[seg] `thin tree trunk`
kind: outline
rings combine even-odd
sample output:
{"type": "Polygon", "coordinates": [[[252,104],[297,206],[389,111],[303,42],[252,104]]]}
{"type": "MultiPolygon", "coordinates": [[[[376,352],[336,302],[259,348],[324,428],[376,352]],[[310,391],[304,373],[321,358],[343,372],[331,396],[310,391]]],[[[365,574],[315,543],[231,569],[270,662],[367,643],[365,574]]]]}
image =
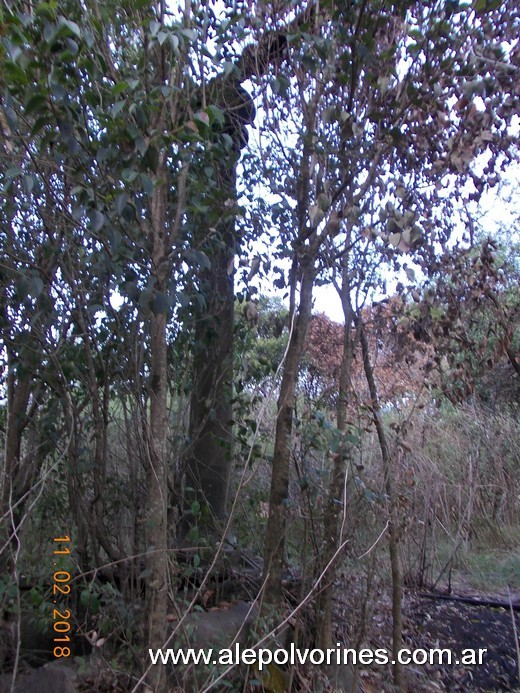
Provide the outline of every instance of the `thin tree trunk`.
{"type": "MultiPolygon", "coordinates": [[[[160,648],[166,640],[167,586],[167,466],[168,419],[167,410],[167,312],[159,312],[151,316],[150,369],[150,418],[146,477],[147,487],[147,499],[145,511],[147,555],[146,559],[148,575],[146,585],[145,611],[146,615],[146,640],[148,648],[160,648]]],[[[166,292],[167,266],[164,257],[167,191],[166,168],[163,161],[158,171],[152,202],[152,233],[154,238],[152,264],[157,282],[157,291],[166,292]]],[[[161,691],[162,666],[151,667],[148,682],[154,691],[161,691]]]]}
{"type": "MultiPolygon", "coordinates": [[[[332,648],[332,608],[333,588],[336,572],[337,561],[331,562],[341,540],[341,521],[344,516],[347,501],[344,490],[348,459],[347,441],[345,442],[333,457],[333,466],[331,480],[325,509],[323,547],[320,557],[321,570],[331,563],[323,578],[323,588],[317,600],[317,646],[323,649],[332,648]]],[[[337,429],[343,433],[347,428],[347,414],[351,368],[353,356],[353,341],[352,328],[353,312],[350,304],[348,274],[344,269],[342,281],[342,292],[341,296],[344,315],[343,351],[340,371],[337,408],[337,429]]]]}
{"type": "Polygon", "coordinates": [[[74,312],[76,321],[83,337],[84,352],[87,366],[87,383],[94,426],[94,458],[93,481],[93,496],[90,502],[88,513],[93,552],[96,559],[96,564],[99,564],[99,545],[112,561],[119,561],[121,557],[111,542],[106,528],[104,507],[108,442],[108,407],[109,401],[108,364],[102,364],[104,382],[101,387],[98,382],[99,363],[95,360],[96,353],[92,333],[85,315],[85,308],[81,289],[76,286],[75,297],[77,306],[74,312]]]}
{"type": "Polygon", "coordinates": [[[274,609],[280,604],[282,593],[282,579],[287,519],[287,508],[295,392],[304,343],[312,313],[312,296],[315,272],[313,264],[309,259],[302,271],[300,302],[298,313],[291,334],[286,356],[279,396],[271,482],[269,514],[266,533],[264,557],[265,603],[274,609]]]}
{"type": "Polygon", "coordinates": [[[62,398],[65,416],[68,421],[71,430],[70,437],[69,455],[70,463],[67,467],[67,484],[70,510],[77,530],[76,538],[76,550],[81,571],[85,573],[92,569],[88,548],[89,542],[89,519],[84,507],[85,495],[82,480],[83,474],[79,471],[81,467],[79,463],[79,449],[81,436],[78,429],[79,425],[79,415],[73,407],[71,400],[67,393],[63,393],[62,398]]]}
{"type": "Polygon", "coordinates": [[[389,446],[384,427],[376,383],[370,358],[369,345],[361,319],[358,315],[360,336],[363,356],[363,364],[370,395],[372,412],[382,457],[383,471],[385,490],[389,504],[389,548],[392,584],[392,615],[393,619],[392,638],[392,644],[395,664],[393,666],[395,684],[401,692],[405,690],[403,666],[398,662],[397,654],[402,648],[402,579],[399,555],[399,522],[397,502],[393,481],[393,468],[389,446]]]}
{"type": "Polygon", "coordinates": [[[10,373],[8,377],[7,392],[7,414],[4,459],[0,512],[0,522],[2,529],[0,536],[0,565],[3,574],[11,573],[13,566],[11,558],[17,553],[18,541],[16,531],[24,506],[13,509],[20,497],[19,480],[20,474],[22,437],[25,426],[30,393],[33,380],[29,375],[23,375],[16,381],[15,373],[10,373]]]}

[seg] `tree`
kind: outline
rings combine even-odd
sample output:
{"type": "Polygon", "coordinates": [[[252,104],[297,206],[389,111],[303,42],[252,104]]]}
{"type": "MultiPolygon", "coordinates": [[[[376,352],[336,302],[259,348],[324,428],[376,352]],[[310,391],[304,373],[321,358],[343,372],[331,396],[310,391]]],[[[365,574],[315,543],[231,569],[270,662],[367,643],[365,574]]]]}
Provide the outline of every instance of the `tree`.
{"type": "Polygon", "coordinates": [[[186,466],[186,488],[185,511],[181,533],[182,539],[197,519],[199,512],[206,518],[203,536],[207,540],[216,534],[220,538],[227,507],[229,479],[232,457],[232,395],[234,336],[234,310],[235,296],[233,270],[235,256],[239,250],[240,239],[235,227],[236,205],[236,170],[241,148],[247,144],[247,126],[254,121],[254,106],[248,93],[240,87],[237,77],[233,71],[227,79],[216,78],[203,96],[209,108],[218,109],[222,119],[222,130],[204,166],[211,171],[209,184],[215,186],[208,205],[210,223],[215,219],[215,225],[209,232],[201,217],[197,215],[194,221],[196,240],[206,252],[208,264],[199,275],[201,306],[196,316],[194,340],[193,381],[190,410],[190,444],[186,466]]]}
{"type": "MultiPolygon", "coordinates": [[[[169,78],[172,86],[183,84],[182,64],[189,45],[182,23],[158,37],[158,26],[165,24],[164,6],[159,6],[156,13],[143,5],[139,10],[74,6],[59,7],[42,2],[27,12],[23,5],[4,8],[2,128],[19,158],[16,167],[3,167],[3,184],[12,191],[10,236],[6,240],[11,258],[19,257],[16,245],[24,228],[18,210],[27,210],[34,256],[47,258],[44,266],[28,256],[22,279],[33,276],[33,294],[48,298],[45,307],[34,315],[40,341],[33,351],[37,359],[47,358],[56,373],[54,341],[69,351],[79,344],[77,368],[57,373],[58,384],[54,386],[64,397],[65,413],[77,427],[77,414],[89,406],[93,428],[93,473],[87,512],[93,532],[91,548],[97,558],[99,543],[112,561],[120,558],[109,537],[104,518],[110,391],[115,365],[108,354],[121,322],[110,304],[116,290],[126,299],[130,314],[138,304],[149,330],[150,362],[148,378],[149,398],[145,463],[147,480],[146,533],[148,643],[158,645],[164,642],[166,597],[166,476],[168,460],[167,391],[167,316],[171,309],[171,280],[184,204],[183,193],[186,170],[181,159],[182,139],[179,135],[179,97],[157,86],[169,78]],[[53,316],[52,329],[40,328],[42,318],[53,316]],[[77,379],[84,380],[85,392],[77,387],[77,379]],[[139,67],[139,79],[135,79],[134,59],[139,67]],[[178,180],[173,192],[170,187],[171,178],[178,180]],[[84,395],[87,401],[81,404],[76,397],[84,395]]],[[[4,308],[7,326],[18,325],[22,336],[25,330],[24,303],[16,302],[4,308]]],[[[17,498],[9,491],[9,507],[27,506],[28,497],[22,488],[17,498]]],[[[17,273],[12,267],[3,299],[8,298],[17,273]]],[[[27,379],[25,361],[17,359],[17,377],[27,379]]],[[[6,463],[4,497],[13,473],[6,463]]],[[[80,524],[81,550],[86,553],[85,536],[80,524]]],[[[71,467],[71,494],[78,480],[71,467]]]]}
{"type": "MultiPolygon", "coordinates": [[[[288,282],[292,330],[281,386],[265,557],[268,598],[277,604],[280,600],[288,488],[291,430],[297,372],[309,319],[313,284],[318,274],[341,269],[344,279],[342,293],[358,311],[385,284],[385,272],[413,274],[413,263],[427,274],[439,266],[438,247],[448,249],[457,218],[455,199],[469,194],[475,199],[514,154],[510,129],[518,74],[514,65],[516,49],[503,42],[514,35],[514,10],[508,7],[472,9],[457,3],[428,5],[408,2],[387,7],[379,3],[362,3],[352,6],[321,5],[299,44],[292,36],[291,72],[272,85],[279,91],[267,100],[268,121],[263,166],[270,176],[270,191],[277,196],[269,222],[278,226],[283,245],[279,255],[290,254],[292,264],[288,282]],[[476,159],[485,151],[490,159],[481,175],[476,174],[476,159]],[[297,285],[301,294],[298,310],[295,297],[297,285]],[[445,193],[446,185],[454,191],[449,198],[445,193]],[[288,150],[285,142],[295,142],[288,150]]],[[[351,309],[345,315],[347,325],[353,320],[351,309]]]]}

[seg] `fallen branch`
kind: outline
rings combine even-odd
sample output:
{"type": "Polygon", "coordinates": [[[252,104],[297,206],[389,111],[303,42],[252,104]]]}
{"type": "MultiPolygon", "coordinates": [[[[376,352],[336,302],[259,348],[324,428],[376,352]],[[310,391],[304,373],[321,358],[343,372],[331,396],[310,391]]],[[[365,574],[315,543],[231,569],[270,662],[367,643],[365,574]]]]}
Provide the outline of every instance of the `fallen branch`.
{"type": "Polygon", "coordinates": [[[462,596],[433,593],[419,592],[418,596],[425,598],[438,600],[453,601],[475,606],[481,606],[493,608],[498,608],[511,609],[516,611],[520,611],[520,603],[513,603],[508,600],[506,601],[467,596],[467,597],[462,596]]]}

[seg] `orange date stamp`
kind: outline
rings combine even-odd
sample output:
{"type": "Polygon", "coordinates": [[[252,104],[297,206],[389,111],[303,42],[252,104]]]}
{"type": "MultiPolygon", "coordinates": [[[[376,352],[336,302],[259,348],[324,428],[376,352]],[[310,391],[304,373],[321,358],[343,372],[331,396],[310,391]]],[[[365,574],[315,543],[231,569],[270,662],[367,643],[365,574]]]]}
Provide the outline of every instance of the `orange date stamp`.
{"type": "MultiPolygon", "coordinates": [[[[63,607],[60,602],[71,593],[71,572],[62,569],[53,571],[53,599],[55,607],[53,613],[54,648],[53,653],[55,658],[69,657],[71,654],[70,643],[71,645],[71,613],[69,609],[63,607]]],[[[53,538],[53,543],[58,546],[54,549],[53,554],[55,558],[53,566],[57,567],[57,557],[70,555],[70,536],[53,538]]]]}

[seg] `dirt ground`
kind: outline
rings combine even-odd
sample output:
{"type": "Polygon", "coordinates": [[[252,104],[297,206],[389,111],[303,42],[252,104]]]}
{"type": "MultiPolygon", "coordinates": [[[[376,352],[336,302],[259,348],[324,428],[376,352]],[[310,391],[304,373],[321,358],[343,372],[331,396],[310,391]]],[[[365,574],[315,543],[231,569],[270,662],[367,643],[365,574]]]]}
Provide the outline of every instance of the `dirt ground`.
{"type": "MultiPolygon", "coordinates": [[[[442,682],[448,691],[514,691],[520,688],[518,673],[517,650],[511,612],[505,609],[418,598],[414,603],[414,614],[413,619],[417,627],[417,633],[421,635],[421,647],[440,647],[449,648],[456,653],[468,648],[486,648],[481,665],[454,665],[437,667],[442,682]]],[[[516,612],[515,617],[518,632],[520,628],[520,614],[516,612]]]]}
{"type": "MultiPolygon", "coordinates": [[[[518,672],[517,646],[510,609],[470,605],[463,603],[425,598],[409,590],[404,598],[404,647],[411,649],[449,648],[457,658],[464,649],[487,649],[482,658],[482,664],[468,665],[456,664],[412,665],[404,667],[410,693],[424,693],[436,691],[448,691],[470,693],[492,693],[510,691],[520,692],[520,683],[518,672]]],[[[392,691],[389,671],[373,667],[361,672],[360,678],[365,693],[381,693],[392,691]]],[[[377,647],[388,647],[391,622],[390,604],[384,598],[376,610],[379,632],[384,631],[388,640],[377,647]]],[[[516,622],[517,637],[520,633],[520,611],[513,613],[516,622]]],[[[504,599],[504,595],[473,595],[478,596],[504,599]]]]}

